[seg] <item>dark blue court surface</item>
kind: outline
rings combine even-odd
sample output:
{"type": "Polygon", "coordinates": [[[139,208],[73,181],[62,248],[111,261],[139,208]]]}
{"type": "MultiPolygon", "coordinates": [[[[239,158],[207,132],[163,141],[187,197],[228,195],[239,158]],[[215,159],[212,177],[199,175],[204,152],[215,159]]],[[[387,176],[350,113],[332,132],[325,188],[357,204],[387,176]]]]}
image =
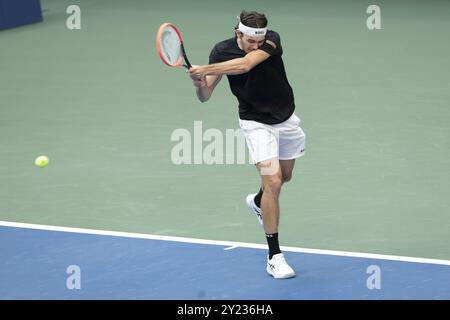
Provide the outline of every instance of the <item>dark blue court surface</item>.
{"type": "Polygon", "coordinates": [[[145,239],[126,237],[31,229],[0,226],[0,299],[180,299],[255,299],[259,300],[298,299],[450,299],[450,265],[419,263],[293,252],[285,252],[286,259],[297,272],[297,277],[285,280],[276,280],[267,275],[265,269],[266,250],[240,247],[225,250],[228,246],[145,239]],[[368,289],[368,280],[373,274],[367,272],[369,265],[379,269],[379,289],[368,289]],[[80,289],[69,289],[68,283],[80,283],[80,289]],[[79,273],[73,271],[70,266],[79,267],[79,273]]]}

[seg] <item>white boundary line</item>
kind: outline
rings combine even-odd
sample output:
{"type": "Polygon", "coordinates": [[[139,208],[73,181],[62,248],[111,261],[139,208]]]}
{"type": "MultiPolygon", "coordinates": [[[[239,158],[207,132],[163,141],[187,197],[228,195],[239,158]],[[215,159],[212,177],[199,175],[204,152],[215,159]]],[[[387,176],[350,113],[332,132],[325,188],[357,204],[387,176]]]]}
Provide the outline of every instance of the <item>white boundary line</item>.
{"type": "MultiPolygon", "coordinates": [[[[259,249],[267,249],[266,245],[260,244],[240,242],[201,239],[182,237],[156,235],[125,232],[111,231],[79,228],[55,226],[23,223],[3,221],[0,221],[0,226],[31,229],[87,234],[134,238],[179,242],[225,246],[234,248],[239,247],[259,249]]],[[[445,265],[450,265],[450,260],[444,260],[423,258],[365,253],[341,251],[316,249],[301,248],[295,247],[283,246],[280,248],[284,251],[316,254],[340,256],[387,260],[408,262],[432,264],[445,265]]]]}
{"type": "Polygon", "coordinates": [[[226,250],[231,250],[239,247],[237,246],[233,245],[235,246],[228,247],[223,249],[226,250]]]}

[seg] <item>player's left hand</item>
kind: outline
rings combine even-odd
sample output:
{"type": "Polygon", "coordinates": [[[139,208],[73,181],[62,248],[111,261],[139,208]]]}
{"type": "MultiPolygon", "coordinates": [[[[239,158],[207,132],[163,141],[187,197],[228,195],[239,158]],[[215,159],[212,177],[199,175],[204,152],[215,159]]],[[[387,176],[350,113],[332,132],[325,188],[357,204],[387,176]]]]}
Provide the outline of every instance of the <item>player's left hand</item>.
{"type": "Polygon", "coordinates": [[[201,66],[194,66],[193,64],[192,68],[191,68],[186,71],[190,76],[193,80],[197,80],[204,79],[206,75],[203,67],[201,66]]]}

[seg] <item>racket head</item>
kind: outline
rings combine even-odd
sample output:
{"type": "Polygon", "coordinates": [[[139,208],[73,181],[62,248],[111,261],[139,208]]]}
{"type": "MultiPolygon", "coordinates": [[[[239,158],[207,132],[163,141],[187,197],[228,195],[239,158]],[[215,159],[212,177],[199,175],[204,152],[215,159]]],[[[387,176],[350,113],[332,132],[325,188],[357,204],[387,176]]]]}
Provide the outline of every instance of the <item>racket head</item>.
{"type": "Polygon", "coordinates": [[[159,55],[162,61],[167,65],[171,67],[178,67],[183,65],[182,39],[179,31],[176,26],[169,22],[166,22],[161,25],[158,30],[156,38],[156,47],[159,55]]]}

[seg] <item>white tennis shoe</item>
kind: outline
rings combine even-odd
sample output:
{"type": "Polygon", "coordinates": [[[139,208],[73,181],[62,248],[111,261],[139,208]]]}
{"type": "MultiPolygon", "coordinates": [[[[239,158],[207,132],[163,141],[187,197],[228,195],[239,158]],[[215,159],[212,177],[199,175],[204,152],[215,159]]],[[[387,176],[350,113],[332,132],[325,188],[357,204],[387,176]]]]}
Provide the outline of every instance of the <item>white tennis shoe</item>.
{"type": "Polygon", "coordinates": [[[246,198],[246,203],[249,208],[253,214],[255,214],[260,224],[263,225],[263,220],[261,212],[261,209],[255,204],[254,199],[257,194],[256,193],[254,194],[249,194],[246,198]]]}
{"type": "Polygon", "coordinates": [[[273,276],[274,278],[281,279],[290,278],[295,277],[295,273],[293,269],[288,265],[284,257],[283,253],[279,253],[272,256],[272,259],[268,259],[267,262],[267,267],[266,269],[269,275],[273,276]]]}

